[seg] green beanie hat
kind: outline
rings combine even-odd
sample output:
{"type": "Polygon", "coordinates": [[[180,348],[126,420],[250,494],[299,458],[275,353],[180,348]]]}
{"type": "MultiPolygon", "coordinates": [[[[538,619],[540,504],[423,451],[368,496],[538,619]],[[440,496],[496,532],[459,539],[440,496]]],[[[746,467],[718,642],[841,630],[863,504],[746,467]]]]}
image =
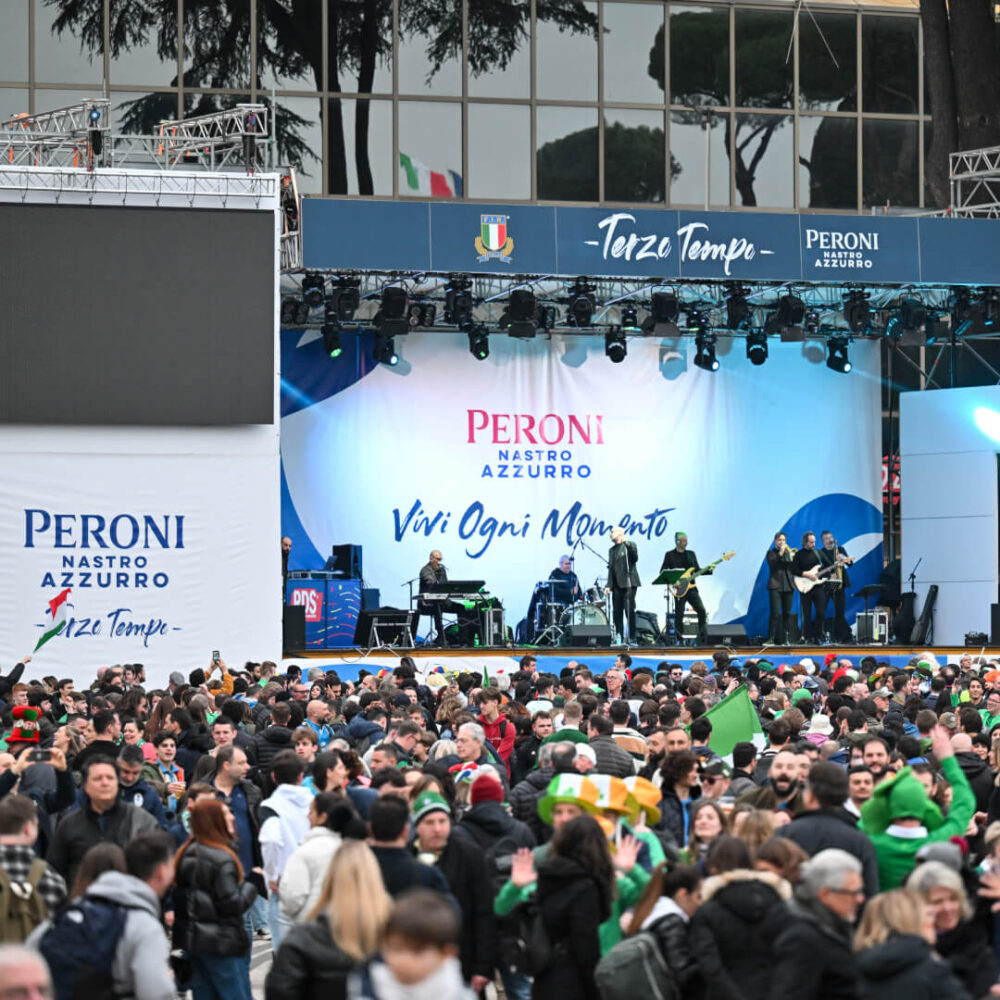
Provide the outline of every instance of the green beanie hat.
{"type": "Polygon", "coordinates": [[[412,815],[414,824],[419,824],[423,818],[432,813],[438,811],[443,812],[451,818],[451,810],[446,800],[438,793],[432,790],[426,790],[414,802],[412,815]]]}

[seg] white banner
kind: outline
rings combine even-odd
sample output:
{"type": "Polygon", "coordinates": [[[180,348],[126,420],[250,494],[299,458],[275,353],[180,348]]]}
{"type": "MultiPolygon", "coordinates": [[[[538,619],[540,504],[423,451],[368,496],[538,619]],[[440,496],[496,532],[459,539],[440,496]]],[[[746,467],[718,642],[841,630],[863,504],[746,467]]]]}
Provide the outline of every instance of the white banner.
{"type": "Polygon", "coordinates": [[[541,337],[525,342],[494,334],[486,362],[472,359],[464,337],[412,334],[397,343],[402,359],[397,368],[359,363],[359,377],[346,377],[307,334],[287,333],[298,342],[283,344],[283,530],[294,538],[293,565],[315,569],[334,543],[362,543],[366,586],[380,587],[382,604],[406,606],[406,581],[417,576],[431,549],[441,549],[450,579],[480,579],[505,602],[508,626],[525,614],[535,582],[546,579],[561,555],[574,549],[576,570],[584,587],[603,583],[610,528],[620,523],[639,547],[639,607],[663,614],[663,590],[650,586],[677,529],[686,531],[702,566],[733,549],[737,553],[700,586],[711,617],[720,622],[742,618],[754,606],[748,632],[758,631],[762,606],[760,571],[775,530],[832,529],[853,556],[881,569],[879,361],[877,342],[851,344],[852,373],[844,376],[826,368],[823,344],[770,345],[770,358],[762,368],[749,365],[741,341],[719,338],[720,369],[712,374],[693,367],[694,343],[633,338],[625,362],[614,366],[603,356],[603,338],[541,337]],[[316,372],[330,372],[325,388],[316,372]]]}
{"type": "Polygon", "coordinates": [[[281,585],[275,428],[265,427],[233,431],[191,428],[142,431],[92,428],[38,431],[6,429],[0,441],[4,474],[0,482],[0,604],[3,608],[0,650],[4,670],[33,648],[49,616],[48,602],[68,589],[67,627],[37,652],[28,676],[46,674],[71,677],[80,685],[93,680],[97,666],[131,661],[145,664],[150,685],[165,685],[169,671],[207,666],[214,648],[231,664],[281,656],[281,585]],[[11,447],[17,441],[33,450],[11,447]]]}

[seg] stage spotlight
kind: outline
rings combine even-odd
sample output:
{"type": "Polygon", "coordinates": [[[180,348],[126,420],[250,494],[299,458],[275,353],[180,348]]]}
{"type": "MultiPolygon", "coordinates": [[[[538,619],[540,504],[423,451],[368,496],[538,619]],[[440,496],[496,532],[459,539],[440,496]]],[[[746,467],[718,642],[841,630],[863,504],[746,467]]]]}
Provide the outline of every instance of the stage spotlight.
{"type": "Polygon", "coordinates": [[[1000,293],[995,289],[984,289],[982,293],[981,303],[982,309],[982,321],[985,326],[991,326],[995,324],[1000,316],[1000,293]]]}
{"type": "Polygon", "coordinates": [[[595,304],[592,293],[597,289],[593,285],[589,284],[584,277],[579,277],[571,288],[569,294],[568,321],[570,325],[577,327],[587,327],[591,326],[595,304]]]}
{"type": "Polygon", "coordinates": [[[763,365],[766,361],[768,357],[768,353],[767,334],[762,330],[753,330],[747,333],[746,344],[746,354],[748,359],[753,365],[758,366],[763,365]]]}
{"type": "Polygon", "coordinates": [[[297,300],[289,298],[285,298],[281,300],[280,313],[280,322],[281,326],[286,327],[292,325],[295,320],[296,310],[297,305],[299,304],[297,300]]]}
{"type": "Polygon", "coordinates": [[[605,353],[609,360],[615,363],[619,363],[623,361],[627,353],[627,344],[625,334],[621,328],[617,327],[613,327],[605,334],[605,353]]]}
{"type": "Polygon", "coordinates": [[[855,333],[866,333],[870,328],[870,308],[868,302],[869,294],[859,290],[855,290],[850,292],[845,303],[843,311],[844,318],[851,331],[855,333]]]}
{"type": "Polygon", "coordinates": [[[508,300],[507,308],[501,317],[499,323],[501,329],[506,329],[510,336],[521,339],[529,339],[534,337],[536,333],[536,299],[534,294],[530,289],[520,288],[512,291],[508,300]]]}
{"type": "Polygon", "coordinates": [[[714,333],[710,332],[706,317],[698,310],[689,310],[687,314],[687,329],[695,334],[696,355],[694,361],[694,365],[707,371],[716,371],[719,367],[719,363],[716,357],[716,338],[714,333]]]}
{"type": "Polygon", "coordinates": [[[327,302],[328,312],[332,308],[338,321],[349,321],[353,319],[360,303],[359,281],[349,279],[342,279],[331,290],[327,302]]]}
{"type": "Polygon", "coordinates": [[[908,297],[903,299],[900,304],[899,313],[893,326],[893,331],[901,346],[923,346],[926,342],[926,331],[928,319],[927,311],[923,304],[916,298],[908,297]]]}
{"type": "Polygon", "coordinates": [[[952,326],[958,328],[971,322],[973,317],[973,306],[969,289],[961,287],[953,288],[950,298],[952,326]]]}
{"type": "Polygon", "coordinates": [[[851,371],[852,366],[848,358],[848,340],[844,337],[831,337],[827,342],[827,355],[826,364],[828,368],[839,373],[847,373],[851,371]]]}
{"type": "Polygon", "coordinates": [[[537,309],[537,324],[539,329],[547,331],[554,329],[558,324],[559,316],[559,312],[557,308],[553,306],[539,306],[537,309]]]}
{"type": "Polygon", "coordinates": [[[469,351],[477,360],[485,360],[489,355],[489,336],[486,327],[481,323],[477,323],[468,331],[469,351]]]}
{"type": "Polygon", "coordinates": [[[427,329],[433,327],[436,320],[436,307],[434,304],[425,302],[412,302],[408,304],[407,315],[408,326],[412,329],[421,328],[427,329]]]}
{"type": "Polygon", "coordinates": [[[736,285],[732,287],[726,301],[727,313],[727,328],[734,331],[742,329],[746,325],[751,313],[751,309],[746,297],[746,293],[741,286],[736,285]]]}
{"type": "Polygon", "coordinates": [[[815,335],[818,331],[820,324],[820,315],[818,311],[814,309],[810,309],[806,311],[803,322],[803,326],[806,334],[810,336],[815,335]]]}
{"type": "Polygon", "coordinates": [[[303,298],[308,307],[314,308],[322,305],[325,299],[325,281],[323,276],[314,272],[306,273],[302,281],[302,292],[303,298]]]}
{"type": "MultiPolygon", "coordinates": [[[[654,292],[651,297],[651,309],[650,314],[643,325],[644,332],[662,335],[668,332],[662,328],[669,326],[675,326],[679,313],[679,305],[677,295],[671,292],[654,292]]],[[[676,327],[673,331],[668,331],[676,333],[676,327]]]]}
{"type": "Polygon", "coordinates": [[[375,339],[374,356],[374,360],[379,363],[383,363],[392,366],[397,365],[399,359],[395,349],[393,337],[380,334],[377,334],[375,339]]]}
{"type": "Polygon", "coordinates": [[[336,323],[336,318],[328,313],[327,320],[324,324],[322,331],[324,349],[331,358],[336,358],[340,356],[342,352],[342,343],[340,330],[336,323]]]}
{"type": "Polygon", "coordinates": [[[374,325],[383,336],[390,338],[408,333],[410,327],[408,312],[408,294],[405,288],[397,286],[388,286],[382,289],[380,309],[374,320],[374,325]]]}
{"type": "Polygon", "coordinates": [[[804,340],[804,332],[802,328],[802,324],[805,314],[805,306],[802,300],[794,295],[788,294],[778,299],[777,318],[783,342],[800,342],[804,340]]]}
{"type": "Polygon", "coordinates": [[[640,332],[637,316],[637,309],[633,306],[626,306],[621,311],[621,329],[631,332],[640,332]]]}
{"type": "Polygon", "coordinates": [[[445,322],[460,327],[471,319],[473,308],[472,283],[469,278],[461,275],[452,275],[445,291],[445,299],[444,316],[445,322]]]}

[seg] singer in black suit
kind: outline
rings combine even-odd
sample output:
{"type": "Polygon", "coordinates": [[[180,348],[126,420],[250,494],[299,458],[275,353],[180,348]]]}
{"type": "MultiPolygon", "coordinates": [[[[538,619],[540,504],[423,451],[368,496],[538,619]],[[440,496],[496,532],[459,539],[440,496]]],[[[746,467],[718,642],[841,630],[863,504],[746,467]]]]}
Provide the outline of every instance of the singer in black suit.
{"type": "Polygon", "coordinates": [[[621,527],[615,527],[611,534],[612,546],[609,551],[608,568],[608,584],[607,591],[612,595],[612,602],[614,626],[618,636],[624,638],[623,617],[627,615],[628,627],[628,640],[634,643],[636,634],[635,601],[636,589],[641,585],[636,567],[638,557],[636,543],[625,540],[625,533],[621,527]]]}
{"type": "Polygon", "coordinates": [[[787,545],[786,535],[782,532],[775,534],[773,545],[766,554],[769,576],[767,586],[770,610],[769,642],[773,644],[787,644],[787,619],[791,612],[795,590],[792,577],[792,562],[794,553],[787,545]]]}

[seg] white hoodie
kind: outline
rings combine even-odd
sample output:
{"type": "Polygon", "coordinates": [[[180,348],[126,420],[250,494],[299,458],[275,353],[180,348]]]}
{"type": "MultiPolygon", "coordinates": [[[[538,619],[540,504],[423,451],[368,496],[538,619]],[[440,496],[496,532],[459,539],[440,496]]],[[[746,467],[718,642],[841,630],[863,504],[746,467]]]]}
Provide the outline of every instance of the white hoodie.
{"type": "Polygon", "coordinates": [[[298,922],[304,920],[317,902],[330,862],[342,843],[341,835],[321,825],[309,830],[299,846],[288,860],[281,875],[279,891],[282,910],[289,919],[298,922]]]}
{"type": "Polygon", "coordinates": [[[301,785],[284,784],[277,787],[274,793],[261,803],[261,811],[270,810],[276,815],[269,815],[262,824],[259,836],[264,872],[268,883],[279,881],[289,859],[309,831],[308,811],[313,798],[312,791],[301,785]]]}

